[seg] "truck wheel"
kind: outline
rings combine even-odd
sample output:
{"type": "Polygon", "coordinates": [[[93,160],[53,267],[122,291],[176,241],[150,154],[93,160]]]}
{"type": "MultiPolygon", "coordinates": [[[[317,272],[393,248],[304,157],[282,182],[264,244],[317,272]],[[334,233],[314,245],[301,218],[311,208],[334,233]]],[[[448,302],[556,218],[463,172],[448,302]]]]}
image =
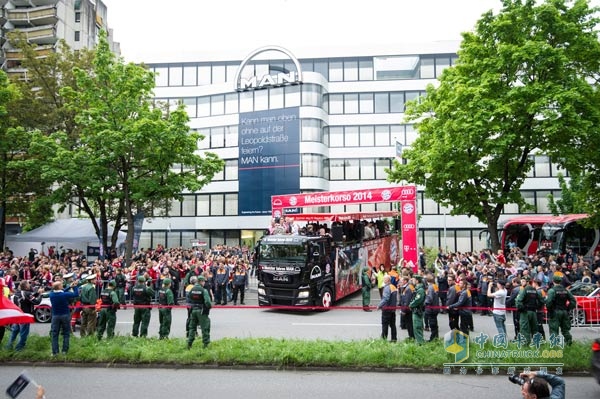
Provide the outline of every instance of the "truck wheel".
{"type": "Polygon", "coordinates": [[[333,297],[330,289],[328,288],[323,288],[321,292],[319,305],[322,310],[328,310],[331,306],[333,301],[333,297]]]}

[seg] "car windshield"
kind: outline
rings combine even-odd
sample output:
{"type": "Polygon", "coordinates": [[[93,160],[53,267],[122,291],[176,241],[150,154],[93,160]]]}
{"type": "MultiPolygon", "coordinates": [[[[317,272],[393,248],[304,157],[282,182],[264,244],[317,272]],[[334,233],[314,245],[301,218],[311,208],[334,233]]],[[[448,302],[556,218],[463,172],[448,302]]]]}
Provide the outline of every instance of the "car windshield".
{"type": "Polygon", "coordinates": [[[591,294],[597,287],[596,285],[590,284],[576,284],[572,286],[569,289],[574,296],[587,296],[591,294]]]}

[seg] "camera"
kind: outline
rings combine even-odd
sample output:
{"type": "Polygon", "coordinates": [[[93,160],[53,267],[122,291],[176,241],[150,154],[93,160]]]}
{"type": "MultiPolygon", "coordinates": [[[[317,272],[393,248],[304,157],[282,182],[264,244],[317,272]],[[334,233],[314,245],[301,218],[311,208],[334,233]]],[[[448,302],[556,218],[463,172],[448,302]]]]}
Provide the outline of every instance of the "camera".
{"type": "Polygon", "coordinates": [[[517,374],[513,374],[508,377],[509,381],[520,386],[524,385],[526,381],[525,379],[521,377],[517,374]]]}

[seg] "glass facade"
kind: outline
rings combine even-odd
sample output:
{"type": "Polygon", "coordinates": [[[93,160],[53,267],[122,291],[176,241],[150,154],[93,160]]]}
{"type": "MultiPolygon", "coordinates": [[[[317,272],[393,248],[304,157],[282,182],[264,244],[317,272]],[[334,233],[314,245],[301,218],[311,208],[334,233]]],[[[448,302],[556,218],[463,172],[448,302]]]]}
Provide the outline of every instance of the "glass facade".
{"type": "MultiPolygon", "coordinates": [[[[302,192],[347,190],[359,187],[381,187],[388,184],[386,170],[392,167],[396,141],[408,147],[418,136],[414,126],[403,122],[407,102],[417,100],[424,95],[427,84],[432,83],[458,59],[454,53],[441,52],[437,54],[403,54],[299,59],[304,81],[299,85],[273,86],[258,90],[236,91],[233,85],[240,61],[154,64],[148,66],[155,74],[155,100],[174,106],[182,102],[190,118],[190,127],[203,137],[198,142],[198,152],[212,151],[225,160],[225,168],[199,193],[184,193],[181,200],[172,201],[165,209],[156,209],[150,217],[167,216],[169,220],[179,219],[179,229],[163,229],[155,224],[144,226],[140,246],[154,246],[159,243],[169,246],[187,245],[194,239],[206,241],[209,246],[218,244],[239,245],[246,243],[242,236],[259,237],[269,220],[238,216],[238,205],[246,199],[239,196],[238,150],[239,136],[238,117],[240,113],[300,107],[300,175],[302,192]]],[[[466,251],[485,247],[487,236],[480,234],[484,226],[477,222],[459,226],[451,222],[454,217],[420,192],[417,205],[422,225],[419,232],[420,244],[430,247],[445,246],[451,250],[466,251]]],[[[534,213],[548,213],[548,195],[561,196],[555,178],[561,172],[548,156],[536,156],[528,178],[537,183],[522,192],[530,209],[520,209],[515,205],[506,205],[503,214],[534,213]]],[[[295,70],[293,61],[280,58],[251,60],[240,74],[244,78],[285,73],[295,70]]],[[[332,212],[391,210],[394,204],[366,204],[335,207],[332,212]]]]}

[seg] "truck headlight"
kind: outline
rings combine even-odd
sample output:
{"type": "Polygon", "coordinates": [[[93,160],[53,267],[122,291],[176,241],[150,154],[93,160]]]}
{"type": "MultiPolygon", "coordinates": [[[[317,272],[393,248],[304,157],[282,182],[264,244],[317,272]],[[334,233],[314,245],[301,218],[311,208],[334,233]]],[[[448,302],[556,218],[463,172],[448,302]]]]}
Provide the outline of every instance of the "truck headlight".
{"type": "Polygon", "coordinates": [[[299,299],[304,299],[309,297],[309,291],[305,290],[303,291],[299,291],[298,296],[299,299]]]}
{"type": "Polygon", "coordinates": [[[265,292],[263,288],[258,288],[257,293],[258,291],[258,295],[264,296],[265,294],[265,292]]]}

